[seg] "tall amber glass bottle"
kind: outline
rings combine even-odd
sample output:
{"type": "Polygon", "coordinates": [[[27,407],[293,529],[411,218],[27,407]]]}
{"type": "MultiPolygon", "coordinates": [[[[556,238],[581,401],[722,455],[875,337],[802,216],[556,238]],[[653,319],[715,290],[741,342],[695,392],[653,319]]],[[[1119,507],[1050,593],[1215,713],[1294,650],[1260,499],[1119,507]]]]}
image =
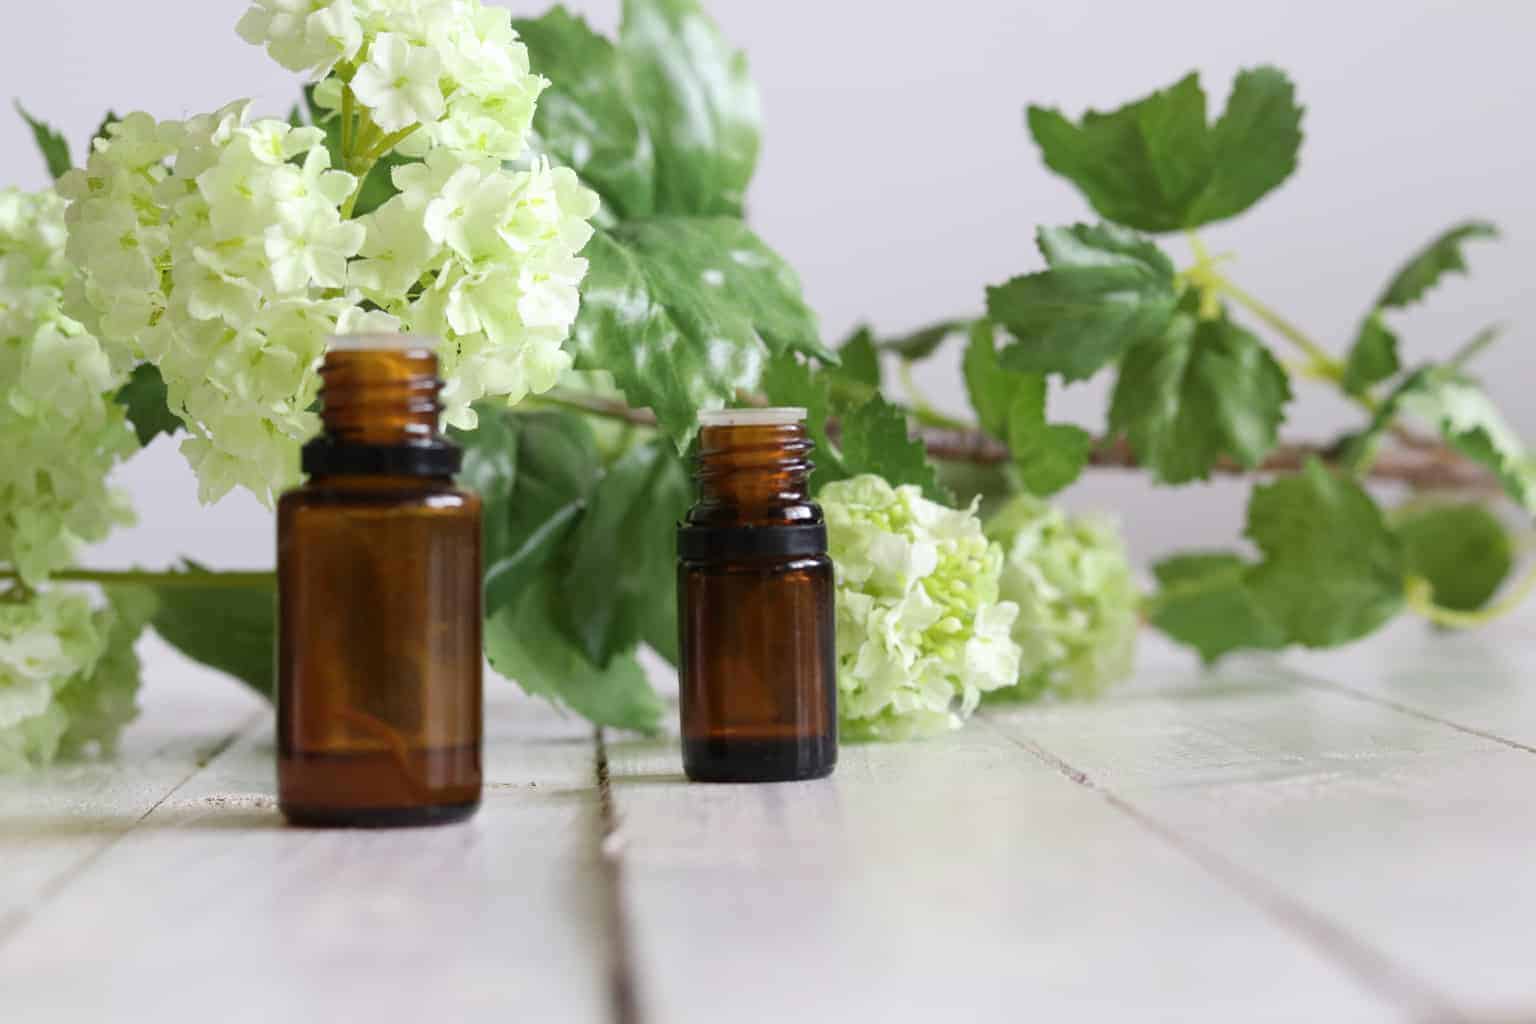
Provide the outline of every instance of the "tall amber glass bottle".
{"type": "Polygon", "coordinates": [[[481,790],[481,528],[479,499],[453,486],[461,452],[439,433],[437,360],[430,343],[404,338],[358,338],[335,340],[322,365],[322,434],[304,448],[305,485],[284,495],[278,506],[279,637],[278,686],[278,780],[281,811],[295,824],[339,826],[390,826],[441,823],[466,818],[477,808],[481,790]]]}
{"type": "Polygon", "coordinates": [[[679,529],[680,700],[684,765],[688,776],[696,781],[763,782],[817,778],[831,773],[837,757],[833,572],[821,510],[809,499],[810,448],[801,409],[754,409],[703,414],[697,460],[698,500],[679,529]]]}

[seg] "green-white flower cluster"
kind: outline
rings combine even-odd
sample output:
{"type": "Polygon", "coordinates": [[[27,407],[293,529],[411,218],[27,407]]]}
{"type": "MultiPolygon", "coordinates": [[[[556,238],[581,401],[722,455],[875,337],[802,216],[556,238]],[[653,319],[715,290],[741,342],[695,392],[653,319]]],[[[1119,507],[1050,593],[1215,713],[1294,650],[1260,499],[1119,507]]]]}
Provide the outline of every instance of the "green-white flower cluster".
{"type": "Polygon", "coordinates": [[[48,763],[60,753],[113,752],[120,730],[135,716],[140,667],[133,646],[154,608],[152,594],[132,588],[110,591],[110,604],[94,609],[86,596],[61,590],[45,591],[21,600],[0,600],[0,774],[48,763]]]}
{"type": "Polygon", "coordinates": [[[1112,521],[1097,517],[1073,517],[1037,498],[1019,495],[988,520],[985,533],[1002,546],[1005,556],[1000,578],[1000,595],[1020,608],[1011,633],[1023,652],[1017,685],[996,692],[994,696],[1027,699],[1049,693],[1065,697],[1090,697],[1131,673],[1139,624],[1139,594],[1121,536],[1112,521]]]}
{"type": "Polygon", "coordinates": [[[299,445],[315,431],[316,362],[328,334],[401,331],[440,336],[448,420],[459,427],[475,424],[469,403],[490,395],[512,400],[549,388],[571,360],[561,347],[577,312],[577,288],[587,266],[576,254],[587,241],[598,199],[569,172],[537,161],[524,170],[505,169],[502,161],[522,156],[542,79],[532,74],[506,14],[471,0],[433,3],[428,0],[258,0],[241,20],[240,32],[289,67],[329,75],[316,89],[320,103],[332,107],[332,131],[251,116],[243,101],[186,121],[158,122],[142,112],[110,126],[83,169],[66,175],[59,188],[69,200],[69,255],[81,274],[79,314],[121,368],[146,359],[161,369],[171,409],[189,428],[182,449],[198,475],[200,498],[210,503],[240,485],[268,502],[297,477],[299,445]],[[399,195],[363,217],[353,216],[364,180],[381,160],[407,156],[392,172],[399,195]]]}
{"type": "Polygon", "coordinates": [[[30,193],[0,189],[0,435],[6,439],[6,453],[0,460],[0,564],[10,565],[29,585],[41,582],[49,573],[71,561],[79,543],[101,541],[113,526],[132,518],[125,498],[107,486],[107,477],[114,465],[137,449],[136,441],[112,395],[125,379],[112,366],[98,341],[78,322],[63,313],[64,294],[72,279],[64,254],[64,202],[52,192],[30,193]]]}
{"type": "Polygon", "coordinates": [[[866,475],[826,485],[817,496],[826,518],[837,579],[837,654],[841,725],[844,737],[895,739],[935,734],[960,726],[986,693],[1016,683],[1020,669],[1020,650],[1009,634],[1019,610],[1013,603],[998,599],[1003,552],[986,538],[973,510],[954,510],[923,498],[917,486],[894,487],[878,476],[866,475]]]}

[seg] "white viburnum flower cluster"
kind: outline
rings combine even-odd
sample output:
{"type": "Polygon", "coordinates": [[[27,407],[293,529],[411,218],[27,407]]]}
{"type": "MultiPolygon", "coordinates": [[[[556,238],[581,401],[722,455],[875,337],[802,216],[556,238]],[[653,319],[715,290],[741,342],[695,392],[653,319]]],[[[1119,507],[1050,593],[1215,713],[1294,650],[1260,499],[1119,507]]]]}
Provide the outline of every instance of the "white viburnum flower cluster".
{"type": "Polygon", "coordinates": [[[866,475],[826,485],[817,497],[825,513],[837,581],[837,654],[841,728],[845,738],[899,739],[931,735],[959,727],[985,694],[1017,682],[1021,651],[1009,634],[1019,610],[1012,603],[999,600],[998,580],[1003,558],[1001,550],[987,540],[973,510],[955,510],[925,499],[914,485],[894,487],[878,476],[866,475]]]}
{"type": "Polygon", "coordinates": [[[63,313],[64,294],[72,279],[65,257],[64,201],[51,192],[32,193],[0,189],[0,432],[8,447],[0,463],[0,564],[11,566],[30,586],[40,583],[53,571],[71,562],[80,543],[102,541],[112,527],[133,519],[125,497],[107,486],[107,477],[115,464],[138,449],[122,408],[112,398],[126,377],[115,371],[101,345],[82,324],[63,313]]]}
{"type": "Polygon", "coordinates": [[[1002,507],[986,522],[986,535],[1001,545],[1005,554],[999,593],[1021,609],[1011,634],[1023,650],[1018,685],[996,692],[996,697],[1030,699],[1046,694],[1069,698],[1090,698],[1131,674],[1140,622],[1140,596],[1121,535],[1111,520],[1092,516],[1073,516],[1032,496],[1018,496],[1002,507]]]}
{"type": "Polygon", "coordinates": [[[537,98],[549,82],[530,72],[527,49],[519,42],[507,10],[466,0],[256,0],[238,24],[239,33],[247,42],[265,47],[274,60],[290,70],[322,78],[335,74],[324,94],[338,99],[341,84],[349,85],[358,102],[370,109],[372,122],[391,134],[421,124],[420,134],[430,143],[453,151],[511,161],[523,156],[537,98]]]}
{"type": "Polygon", "coordinates": [[[245,102],[185,121],[158,122],[142,113],[113,124],[95,144],[86,168],[66,174],[59,188],[69,200],[69,253],[81,276],[80,314],[121,368],[145,359],[161,369],[170,407],[191,434],[181,445],[198,476],[200,499],[211,503],[238,485],[269,503],[297,478],[299,446],[317,430],[318,359],[329,334],[405,332],[439,336],[446,419],[454,426],[474,427],[473,401],[490,396],[512,401],[549,388],[572,361],[562,346],[575,319],[586,262],[576,255],[589,239],[599,200],[569,172],[540,161],[517,171],[502,162],[524,155],[535,102],[547,82],[532,73],[506,13],[471,0],[334,0],[258,0],[241,20],[239,32],[289,68],[330,75],[316,90],[322,103],[352,116],[343,131],[252,118],[245,102]],[[362,176],[390,153],[411,156],[391,176],[400,194],[364,216],[353,217],[362,176]]]}
{"type": "Polygon", "coordinates": [[[143,591],[113,592],[111,604],[95,609],[84,595],[51,589],[20,601],[0,600],[0,774],[50,763],[60,752],[83,753],[93,747],[110,754],[123,726],[135,716],[139,674],[133,645],[149,615],[154,598],[143,591]]]}

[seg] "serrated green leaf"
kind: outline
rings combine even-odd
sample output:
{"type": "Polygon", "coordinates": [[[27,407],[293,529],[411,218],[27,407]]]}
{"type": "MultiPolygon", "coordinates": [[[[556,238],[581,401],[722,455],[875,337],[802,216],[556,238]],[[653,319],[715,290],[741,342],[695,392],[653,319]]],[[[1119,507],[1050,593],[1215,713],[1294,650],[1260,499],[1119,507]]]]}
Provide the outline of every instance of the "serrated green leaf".
{"type": "Polygon", "coordinates": [[[653,212],[656,168],[650,137],[642,127],[626,66],[619,51],[608,39],[590,29],[583,19],[558,5],[537,19],[513,19],[513,25],[529,49],[532,70],[548,77],[552,84],[539,98],[534,124],[538,147],[559,164],[570,167],[600,194],[619,219],[645,217],[653,212]]]}
{"type": "Polygon", "coordinates": [[[879,356],[871,330],[866,326],[858,328],[838,349],[839,365],[825,368],[823,371],[846,383],[877,392],[881,386],[882,378],[879,356]]]}
{"type": "Polygon", "coordinates": [[[1271,650],[1283,647],[1287,639],[1283,629],[1261,606],[1246,583],[1250,565],[1238,555],[1226,553],[1193,553],[1175,556],[1157,564],[1153,570],[1162,588],[1150,607],[1149,620],[1175,640],[1195,648],[1205,661],[1212,662],[1233,650],[1271,650]]]}
{"type": "Polygon", "coordinates": [[[1249,506],[1246,534],[1264,554],[1264,561],[1250,572],[1247,581],[1261,607],[1280,625],[1289,641],[1311,647],[1328,647],[1350,642],[1375,630],[1402,609],[1405,565],[1401,543],[1388,527],[1378,506],[1356,481],[1332,473],[1314,459],[1299,474],[1255,488],[1249,506]]]}
{"type": "Polygon", "coordinates": [[[842,418],[840,441],[844,467],[849,476],[871,473],[881,476],[892,485],[915,484],[932,500],[947,504],[954,500],[940,484],[922,442],[910,436],[905,414],[878,396],[842,418]]]}
{"type": "Polygon", "coordinates": [[[677,523],[691,502],[693,484],[681,460],[663,441],[635,446],[610,467],[591,495],[586,511],[571,536],[553,607],[557,622],[590,662],[603,667],[641,642],[648,606],[670,600],[675,563],[673,540],[677,523]]]}
{"type": "Polygon", "coordinates": [[[618,655],[604,668],[591,663],[557,626],[552,614],[553,601],[561,583],[553,574],[540,572],[485,624],[486,655],[496,672],[517,682],[527,692],[570,708],[596,724],[651,734],[658,732],[664,705],[651,688],[643,670],[633,654],[618,655]]]}
{"type": "Polygon", "coordinates": [[[1400,610],[1404,601],[1404,556],[1402,547],[1371,497],[1353,480],[1334,475],[1314,459],[1298,474],[1255,489],[1249,503],[1246,535],[1258,545],[1263,560],[1253,564],[1232,553],[1198,552],[1171,558],[1154,567],[1161,589],[1149,606],[1150,621],[1175,639],[1195,647],[1208,662],[1238,649],[1277,649],[1292,643],[1323,648],[1348,643],[1377,629],[1400,610]]]}
{"type": "Polygon", "coordinates": [[[766,360],[785,351],[797,351],[834,363],[837,357],[822,346],[815,316],[805,303],[795,273],[741,222],[727,218],[664,217],[626,223],[596,234],[583,253],[590,263],[572,343],[578,369],[608,370],[631,405],[653,408],[661,426],[683,447],[693,435],[699,410],[733,403],[738,391],[757,388],[766,360]]]}
{"type": "Polygon", "coordinates": [[[207,587],[182,583],[153,587],[159,604],[151,623],[161,638],[193,660],[235,677],[269,701],[275,698],[276,620],[276,577],[255,580],[253,585],[225,586],[219,575],[188,559],[184,568],[188,577],[208,576],[207,587]]]}
{"type": "Polygon", "coordinates": [[[630,72],[639,110],[655,149],[656,184],[655,209],[664,214],[740,217],[758,156],[760,112],[757,90],[750,77],[744,53],[731,49],[697,0],[624,0],[619,46],[630,72]]]}
{"type": "Polygon", "coordinates": [[[1201,320],[1181,312],[1163,337],[1140,342],[1123,358],[1110,409],[1111,430],[1126,435],[1138,456],[1162,483],[1180,483],[1207,477],[1223,454],[1250,468],[1256,465],[1272,450],[1290,391],[1286,374],[1257,337],[1226,319],[1201,320]]]}
{"type": "Polygon", "coordinates": [[[1463,243],[1470,240],[1498,238],[1498,232],[1493,224],[1483,221],[1469,221],[1452,227],[1433,240],[1401,267],[1385,289],[1377,303],[1379,307],[1396,308],[1405,307],[1421,299],[1446,273],[1467,271],[1467,266],[1462,251],[1463,243]]]}
{"type": "Polygon", "coordinates": [[[1453,366],[1431,365],[1419,368],[1405,378],[1379,406],[1368,429],[1350,439],[1341,458],[1358,475],[1367,471],[1382,438],[1400,416],[1415,417],[1435,428],[1447,443],[1495,473],[1509,496],[1528,512],[1536,513],[1536,460],[1492,400],[1475,384],[1457,372],[1453,366]]]}
{"type": "Polygon", "coordinates": [[[764,394],[772,404],[779,406],[802,407],[807,410],[807,431],[816,447],[811,456],[814,466],[810,482],[813,494],[828,482],[847,478],[839,448],[832,442],[828,427],[832,406],[829,377],[826,370],[814,371],[811,365],[786,352],[772,360],[764,373],[761,385],[764,394]]]}
{"type": "Polygon", "coordinates": [[[1390,378],[1399,371],[1398,338],[1386,325],[1378,311],[1373,311],[1362,323],[1347,359],[1342,384],[1347,392],[1354,395],[1362,394],[1374,385],[1390,378]]]}
{"type": "Polygon", "coordinates": [[[1022,372],[1058,373],[1068,380],[1085,379],[1140,340],[1158,336],[1166,329],[1177,304],[1172,264],[1156,245],[1138,234],[1107,224],[1040,229],[1037,241],[1049,264],[1048,270],[1019,277],[987,290],[988,316],[1018,339],[1002,353],[1003,366],[1022,372]]]}
{"type": "Polygon", "coordinates": [[[152,364],[144,363],[135,367],[128,380],[114,396],[114,402],[125,407],[127,416],[133,426],[140,445],[145,447],[160,434],[172,435],[183,428],[182,422],[168,407],[167,388],[159,369],[152,364]]]}
{"type": "Polygon", "coordinates": [[[1513,541],[1499,519],[1482,504],[1469,502],[1444,504],[1434,503],[1411,505],[1397,511],[1392,518],[1393,529],[1403,545],[1408,574],[1430,581],[1435,604],[1459,611],[1473,611],[1485,606],[1494,596],[1514,565],[1513,541]]]}
{"type": "Polygon", "coordinates": [[[996,438],[1006,440],[1009,414],[1016,393],[1039,376],[1016,372],[1003,368],[996,349],[996,328],[988,321],[982,320],[973,325],[962,363],[962,371],[970,401],[982,430],[996,438]]]}
{"type": "Polygon", "coordinates": [[[73,168],[73,163],[68,142],[61,134],[47,124],[31,116],[17,101],[14,107],[31,130],[34,140],[44,159],[50,177],[56,180],[73,168]]]}
{"type": "Polygon", "coordinates": [[[1014,464],[1025,489],[1038,496],[1048,496],[1056,493],[1077,480],[1087,463],[1094,441],[1087,432],[1074,425],[1048,424],[1045,418],[1046,383],[1043,377],[1036,376],[1016,393],[1009,414],[1007,441],[1014,464]]]}
{"type": "Polygon", "coordinates": [[[1190,228],[1243,213],[1293,172],[1300,146],[1302,109],[1295,102],[1293,87],[1281,71],[1266,67],[1239,72],[1225,111],[1214,126],[1207,124],[1206,97],[1195,73],[1172,86],[1108,113],[1089,111],[1076,125],[1057,111],[1030,107],[1027,123],[1050,168],[1073,182],[1103,217],[1127,226],[1155,233],[1190,228]]]}

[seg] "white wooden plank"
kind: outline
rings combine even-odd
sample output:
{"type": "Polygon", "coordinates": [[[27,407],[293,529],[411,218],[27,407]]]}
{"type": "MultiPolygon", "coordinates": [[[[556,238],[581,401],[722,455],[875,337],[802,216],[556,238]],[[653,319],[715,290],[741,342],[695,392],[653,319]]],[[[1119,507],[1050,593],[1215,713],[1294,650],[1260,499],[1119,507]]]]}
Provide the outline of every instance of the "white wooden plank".
{"type": "Polygon", "coordinates": [[[614,743],[610,746],[623,845],[625,903],[632,928],[641,1003],[657,1022],[880,1021],[1087,1019],[1212,1020],[1395,1019],[1396,1009],[1186,856],[1098,795],[1071,782],[996,732],[978,724],[958,735],[921,744],[846,747],[834,778],[816,783],[746,787],[687,785],[673,744],[614,743]]]}
{"type": "Polygon", "coordinates": [[[1192,854],[1253,889],[1255,897],[1290,905],[1348,960],[1430,1014],[1536,1019],[1536,973],[1530,967],[1536,945],[1536,824],[1529,795],[1536,790],[1536,757],[1490,739],[1314,685],[1273,664],[1246,662],[1219,669],[1193,690],[1165,676],[1162,693],[1135,693],[1094,706],[1060,706],[1019,711],[989,720],[1020,740],[1039,747],[1167,832],[1192,854]]]}
{"type": "Polygon", "coordinates": [[[231,741],[242,725],[262,713],[263,703],[239,685],[192,665],[153,639],[146,639],[141,650],[154,664],[141,693],[141,716],[125,730],[119,755],[111,760],[62,763],[34,772],[0,776],[0,945],[35,909],[91,859],[126,832],[197,769],[214,752],[231,741]]]}
{"type": "Polygon", "coordinates": [[[1515,616],[1488,627],[1462,631],[1439,630],[1408,616],[1374,638],[1341,651],[1298,654],[1287,658],[1288,663],[1328,684],[1385,703],[1501,739],[1536,754],[1536,688],[1531,685],[1530,667],[1536,657],[1536,600],[1515,616]]]}
{"type": "Polygon", "coordinates": [[[464,825],[419,830],[323,831],[285,828],[275,807],[270,726],[251,731],[156,809],[0,950],[0,987],[7,1007],[26,1007],[26,1021],[132,1019],[249,1021],[300,1020],[606,1020],[608,994],[591,735],[585,724],[559,718],[493,682],[488,710],[487,792],[480,814],[464,825]]]}

